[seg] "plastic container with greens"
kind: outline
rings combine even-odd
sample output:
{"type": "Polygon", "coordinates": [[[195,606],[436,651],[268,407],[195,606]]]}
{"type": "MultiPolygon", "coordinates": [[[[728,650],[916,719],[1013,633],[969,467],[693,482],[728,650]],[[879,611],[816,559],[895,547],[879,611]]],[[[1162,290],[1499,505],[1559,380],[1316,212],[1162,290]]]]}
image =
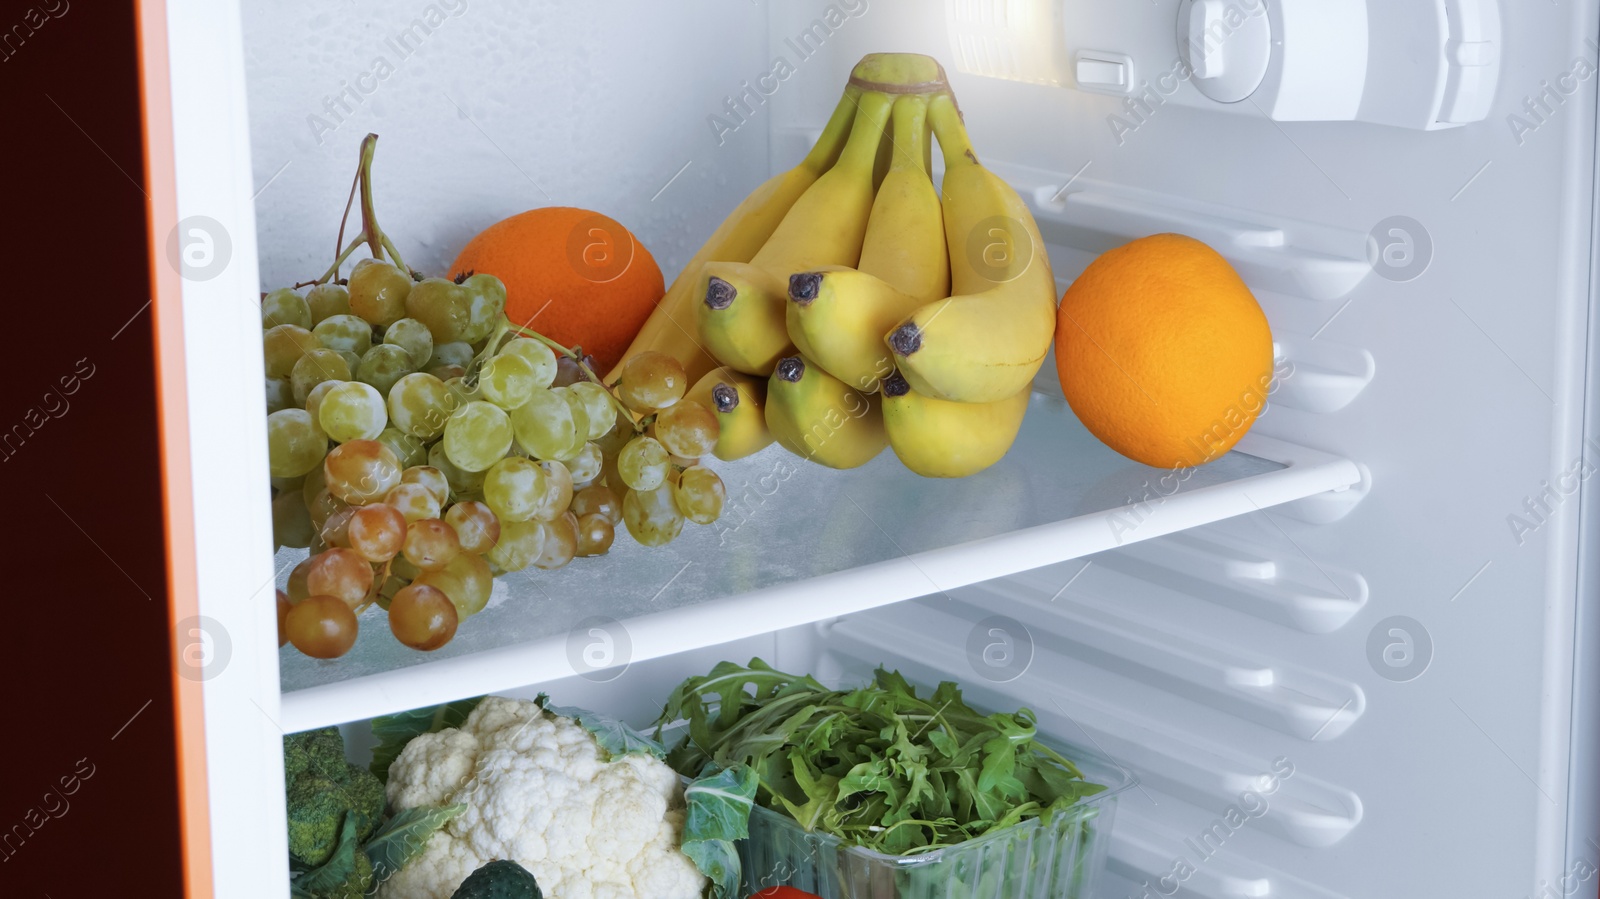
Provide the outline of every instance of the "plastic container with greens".
{"type": "Polygon", "coordinates": [[[741,896],[782,884],[832,899],[1089,899],[1103,864],[1118,795],[1135,784],[1132,776],[1071,747],[1066,754],[1039,741],[1032,711],[986,714],[967,706],[954,683],[943,683],[924,699],[897,673],[878,670],[870,686],[833,691],[810,677],[789,676],[753,659],[748,667],[723,662],[705,677],[689,678],[674,691],[662,714],[669,764],[690,778],[717,769],[755,783],[747,837],[736,842],[741,896]]]}

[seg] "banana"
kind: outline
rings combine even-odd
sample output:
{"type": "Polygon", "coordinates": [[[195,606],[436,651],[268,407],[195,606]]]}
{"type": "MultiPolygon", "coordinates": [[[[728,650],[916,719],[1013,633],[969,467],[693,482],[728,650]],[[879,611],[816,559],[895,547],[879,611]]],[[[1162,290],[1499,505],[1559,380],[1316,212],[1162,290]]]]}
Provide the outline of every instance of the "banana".
{"type": "Polygon", "coordinates": [[[768,428],[778,443],[795,454],[831,468],[844,469],[859,467],[878,455],[887,444],[878,397],[859,393],[798,354],[780,359],[769,380],[765,417],[768,428]]]}
{"type": "Polygon", "coordinates": [[[764,406],[767,389],[766,381],[731,370],[725,366],[714,369],[699,380],[686,394],[685,399],[693,400],[712,410],[720,424],[720,433],[712,454],[724,461],[732,461],[753,454],[771,444],[774,439],[765,422],[764,406]]]}
{"type": "Polygon", "coordinates": [[[796,274],[790,278],[786,326],[796,347],[834,376],[866,392],[875,392],[892,367],[882,337],[919,307],[949,294],[949,264],[939,198],[924,164],[927,142],[927,97],[910,95],[897,98],[893,112],[893,164],[876,194],[856,271],[842,268],[796,274]]]}
{"type": "Polygon", "coordinates": [[[760,250],[749,261],[785,279],[794,272],[821,265],[857,265],[874,198],[872,174],[878,150],[893,104],[892,96],[876,92],[861,93],[850,135],[835,165],[825,173],[799,198],[760,250]]]}
{"type": "Polygon", "coordinates": [[[943,206],[954,296],[922,306],[885,338],[898,369],[916,393],[958,402],[996,402],[1010,398],[1026,388],[1042,363],[1053,340],[1056,298],[1055,285],[1042,238],[1027,208],[1008,183],[979,165],[951,95],[942,93],[930,99],[929,114],[944,157],[943,206]]]}
{"type": "Polygon", "coordinates": [[[791,273],[822,265],[857,265],[873,199],[873,166],[894,99],[884,93],[862,93],[851,133],[836,165],[822,176],[803,194],[748,265],[765,271],[777,286],[777,305],[764,302],[772,296],[747,272],[746,283],[758,288],[753,292],[728,292],[729,282],[703,267],[699,281],[702,286],[698,328],[702,343],[723,363],[745,373],[766,375],[790,345],[784,321],[785,284],[791,273]]]}
{"type": "Polygon", "coordinates": [[[720,362],[738,372],[755,375],[768,375],[779,358],[792,349],[784,323],[786,285],[782,278],[753,263],[710,262],[703,266],[700,281],[705,285],[698,323],[700,343],[720,362]]]}
{"type": "Polygon", "coordinates": [[[855,119],[860,88],[851,87],[847,89],[815,145],[801,163],[761,184],[723,221],[676,278],[614,368],[604,377],[607,383],[614,382],[626,360],[649,349],[676,357],[684,366],[692,384],[718,363],[696,342],[697,307],[703,295],[698,278],[706,261],[749,261],[767,241],[796,202],[838,159],[855,119]]]}
{"type": "Polygon", "coordinates": [[[883,380],[882,414],[889,444],[908,469],[927,477],[952,478],[964,477],[988,468],[1005,455],[1017,436],[1031,397],[1031,387],[1026,387],[1012,397],[993,403],[968,403],[947,401],[919,394],[898,374],[892,374],[883,380]]]}

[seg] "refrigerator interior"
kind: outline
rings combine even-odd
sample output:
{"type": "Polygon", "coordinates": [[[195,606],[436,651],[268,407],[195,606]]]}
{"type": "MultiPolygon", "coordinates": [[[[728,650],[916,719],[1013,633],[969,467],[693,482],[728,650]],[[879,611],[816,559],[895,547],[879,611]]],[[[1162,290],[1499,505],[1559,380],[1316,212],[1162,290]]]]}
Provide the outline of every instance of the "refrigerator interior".
{"type": "MultiPolygon", "coordinates": [[[[484,692],[540,693],[647,722],[678,678],[752,655],[835,682],[858,680],[880,663],[926,685],[954,678],[978,705],[1032,707],[1048,735],[1094,748],[1142,780],[1120,805],[1103,895],[1347,899],[1384,895],[1525,896],[1599,858],[1594,776],[1573,761],[1593,737],[1595,703],[1574,690],[1600,639],[1580,610],[1580,525],[1592,527],[1590,323],[1595,83],[1596,4],[1501,4],[1417,2],[1457,27],[1487,28],[1499,71],[1477,121],[1450,128],[1416,112],[1441,85],[1370,83],[1345,122],[1277,121],[1252,101],[1219,106],[1187,84],[1151,103],[1076,87],[1068,58],[1127,55],[1135,84],[1171,70],[1179,3],[696,0],[687,4],[498,2],[200,4],[172,3],[174,72],[202,82],[175,89],[181,216],[229,206],[239,282],[244,295],[313,277],[326,267],[360,137],[380,133],[375,184],[384,219],[414,269],[440,273],[469,236],[501,217],[545,204],[596,208],[632,228],[670,279],[740,198],[803,156],[863,53],[926,52],[944,62],[979,153],[1030,202],[1063,289],[1101,251],[1140,235],[1175,230],[1207,240],[1236,265],[1268,314],[1277,346],[1279,385],[1247,444],[1185,481],[1117,459],[1072,422],[1046,363],[1025,439],[993,476],[925,487],[882,463],[845,475],[800,471],[770,494],[753,489],[737,529],[702,531],[655,555],[630,545],[575,570],[505,578],[492,607],[435,657],[362,644],[343,661],[322,664],[270,647],[268,603],[242,604],[296,558],[262,559],[267,503],[223,496],[228,485],[265,479],[263,449],[196,471],[203,608],[233,630],[235,663],[206,689],[212,796],[253,797],[251,822],[212,821],[219,895],[285,895],[281,858],[281,774],[256,771],[283,731],[342,722],[484,692]],[[1293,767],[1266,811],[1202,855],[1194,848],[1230,806],[1284,762],[1293,767]],[[628,665],[574,676],[569,634],[594,634],[592,617],[628,665]],[[1411,255],[1368,257],[1369,234],[1410,240],[1411,255]],[[1007,55],[994,30],[1005,24],[1034,40],[1007,55]],[[1067,83],[1043,84],[973,74],[982,67],[1067,83]]],[[[224,299],[201,311],[185,286],[190,381],[196,409],[256,396],[250,305],[224,299]]],[[[1467,52],[1457,32],[1384,31],[1374,11],[1370,58],[1467,52]]],[[[255,411],[196,424],[197,451],[264,436],[255,411]]],[[[735,497],[773,472],[775,449],[725,476],[735,497]]],[[[1348,65],[1324,47],[1312,65],[1348,65]]]]}

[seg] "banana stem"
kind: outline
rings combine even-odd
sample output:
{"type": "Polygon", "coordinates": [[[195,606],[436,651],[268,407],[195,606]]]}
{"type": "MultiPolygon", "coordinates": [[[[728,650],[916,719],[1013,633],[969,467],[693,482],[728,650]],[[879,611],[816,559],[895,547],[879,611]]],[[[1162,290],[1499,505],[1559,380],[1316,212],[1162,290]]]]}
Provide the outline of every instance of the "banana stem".
{"type": "Polygon", "coordinates": [[[962,165],[977,165],[978,161],[953,96],[948,93],[940,93],[929,101],[928,115],[942,151],[947,170],[962,165]]]}

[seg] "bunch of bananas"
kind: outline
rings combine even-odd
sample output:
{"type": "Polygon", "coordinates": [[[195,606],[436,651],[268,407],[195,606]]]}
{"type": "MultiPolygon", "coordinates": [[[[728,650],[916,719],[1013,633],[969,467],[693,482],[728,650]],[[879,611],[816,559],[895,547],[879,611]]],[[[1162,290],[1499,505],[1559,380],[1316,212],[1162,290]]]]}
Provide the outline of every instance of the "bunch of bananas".
{"type": "Polygon", "coordinates": [[[1030,383],[1050,348],[1055,325],[1055,285],[1039,233],[1026,206],[1008,184],[979,164],[941,67],[929,56],[875,53],[861,60],[820,139],[799,165],[760,186],[724,221],[671,287],[624,357],[646,350],[665,352],[682,361],[694,385],[689,394],[715,410],[723,425],[715,455],[730,461],[773,443],[830,468],[852,468],[867,463],[889,445],[908,468],[929,477],[960,477],[983,470],[1000,459],[1014,441],[1028,404],[1030,383]],[[934,135],[945,159],[942,199],[930,176],[934,135]]]}

